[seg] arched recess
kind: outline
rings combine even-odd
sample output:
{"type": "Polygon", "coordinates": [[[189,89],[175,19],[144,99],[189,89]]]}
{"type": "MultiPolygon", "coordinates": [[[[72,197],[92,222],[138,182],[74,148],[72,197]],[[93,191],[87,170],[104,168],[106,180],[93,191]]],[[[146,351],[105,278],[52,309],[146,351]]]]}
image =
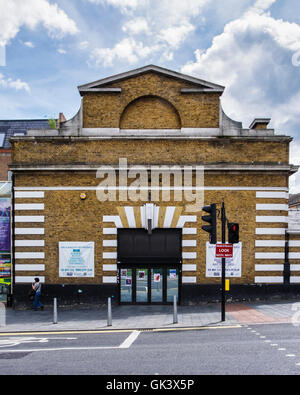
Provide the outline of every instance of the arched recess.
{"type": "Polygon", "coordinates": [[[120,118],[120,129],[181,129],[181,121],[180,116],[176,108],[168,101],[158,96],[142,96],[129,103],[125,108],[120,118]]]}

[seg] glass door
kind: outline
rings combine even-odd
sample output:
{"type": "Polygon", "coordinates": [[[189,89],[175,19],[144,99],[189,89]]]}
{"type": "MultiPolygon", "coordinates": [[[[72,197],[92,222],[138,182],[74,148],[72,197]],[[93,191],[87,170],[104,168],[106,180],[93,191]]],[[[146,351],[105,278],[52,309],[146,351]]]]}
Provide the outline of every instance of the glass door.
{"type": "Polygon", "coordinates": [[[154,303],[162,303],[163,301],[163,269],[151,269],[151,302],[154,303]]]}
{"type": "Polygon", "coordinates": [[[139,303],[148,303],[149,300],[148,295],[149,294],[148,287],[148,269],[136,269],[136,302],[139,303]]]}
{"type": "Polygon", "coordinates": [[[178,301],[179,294],[178,289],[179,291],[179,269],[177,269],[167,268],[167,302],[173,302],[174,296],[175,295],[178,301]]]}
{"type": "Polygon", "coordinates": [[[120,270],[120,302],[125,303],[132,303],[133,301],[132,297],[133,295],[133,291],[132,293],[133,287],[133,282],[132,284],[133,277],[132,273],[133,271],[132,269],[122,268],[120,270]]]}

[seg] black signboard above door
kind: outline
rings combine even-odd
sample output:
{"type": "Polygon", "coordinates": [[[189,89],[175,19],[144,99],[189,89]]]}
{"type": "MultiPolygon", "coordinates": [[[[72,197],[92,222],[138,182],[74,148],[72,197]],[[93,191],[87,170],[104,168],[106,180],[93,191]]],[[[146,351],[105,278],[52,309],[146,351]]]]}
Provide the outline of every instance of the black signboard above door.
{"type": "Polygon", "coordinates": [[[118,238],[117,258],[118,262],[133,264],[149,263],[153,264],[158,263],[180,263],[182,260],[182,229],[154,229],[150,235],[145,229],[127,229],[123,228],[118,230],[117,240],[118,238]]]}

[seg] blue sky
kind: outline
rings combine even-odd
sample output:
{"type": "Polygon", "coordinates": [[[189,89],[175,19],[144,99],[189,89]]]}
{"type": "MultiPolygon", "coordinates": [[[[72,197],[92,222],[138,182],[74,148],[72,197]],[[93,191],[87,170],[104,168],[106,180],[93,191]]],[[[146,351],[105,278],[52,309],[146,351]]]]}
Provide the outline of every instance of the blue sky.
{"type": "MultiPolygon", "coordinates": [[[[225,112],[248,127],[255,117],[270,117],[277,133],[292,135],[294,139],[291,152],[291,162],[300,165],[300,0],[89,0],[0,0],[0,119],[43,118],[57,117],[60,111],[68,118],[72,117],[81,105],[77,86],[111,75],[146,65],[151,63],[227,86],[221,101],[225,112]],[[3,57],[3,48],[6,55],[5,64],[3,57]]],[[[291,179],[291,192],[300,192],[300,175],[291,179]]]]}

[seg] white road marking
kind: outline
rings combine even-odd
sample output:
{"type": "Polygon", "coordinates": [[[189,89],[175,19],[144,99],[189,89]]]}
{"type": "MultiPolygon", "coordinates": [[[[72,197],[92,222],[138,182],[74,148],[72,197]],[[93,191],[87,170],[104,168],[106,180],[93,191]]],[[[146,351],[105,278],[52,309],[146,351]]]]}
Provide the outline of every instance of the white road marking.
{"type": "MultiPolygon", "coordinates": [[[[4,349],[0,351],[0,353],[3,352],[7,353],[28,352],[55,351],[78,350],[93,350],[116,349],[128,349],[132,345],[139,335],[141,331],[133,331],[125,340],[121,345],[117,346],[80,347],[66,347],[44,348],[20,349],[4,349]]],[[[15,346],[24,343],[32,342],[47,343],[50,339],[63,340],[72,340],[77,338],[17,338],[5,340],[2,341],[2,347],[15,346]]]]}
{"type": "Polygon", "coordinates": [[[120,348],[129,348],[137,338],[139,336],[140,332],[141,331],[133,331],[125,340],[119,347],[120,348]]]}
{"type": "Polygon", "coordinates": [[[55,338],[55,337],[48,338],[24,337],[11,337],[7,339],[0,339],[0,348],[11,346],[16,346],[21,344],[24,343],[28,344],[29,343],[48,343],[50,339],[51,340],[75,340],[78,338],[73,338],[59,337],[55,338]]]}

